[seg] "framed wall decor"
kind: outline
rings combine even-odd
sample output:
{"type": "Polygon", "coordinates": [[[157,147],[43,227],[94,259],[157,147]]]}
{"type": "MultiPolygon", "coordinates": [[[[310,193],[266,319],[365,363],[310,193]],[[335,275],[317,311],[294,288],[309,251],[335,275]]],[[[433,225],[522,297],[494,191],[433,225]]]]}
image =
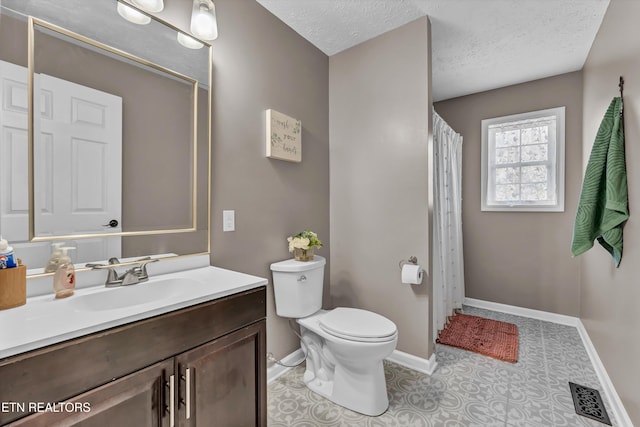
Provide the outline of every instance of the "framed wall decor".
{"type": "Polygon", "coordinates": [[[301,121],[269,108],[266,112],[266,156],[270,158],[294,162],[301,162],[302,158],[301,145],[301,136],[302,128],[301,121]]]}

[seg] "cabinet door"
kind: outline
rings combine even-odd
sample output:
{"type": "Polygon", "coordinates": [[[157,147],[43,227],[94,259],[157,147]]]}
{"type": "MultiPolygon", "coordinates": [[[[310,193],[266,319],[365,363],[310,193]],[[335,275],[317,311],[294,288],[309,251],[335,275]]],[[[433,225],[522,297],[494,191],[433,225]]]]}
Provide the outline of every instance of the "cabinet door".
{"type": "Polygon", "coordinates": [[[266,332],[265,321],[262,320],[176,357],[176,370],[181,378],[177,397],[179,401],[178,420],[180,426],[235,427],[266,426],[266,332]]]}
{"type": "Polygon", "coordinates": [[[58,404],[55,408],[56,412],[38,412],[15,422],[12,426],[33,427],[71,426],[86,427],[134,427],[147,426],[170,427],[170,390],[168,386],[170,377],[173,373],[173,361],[172,359],[144,369],[84,393],[73,398],[58,404]]]}

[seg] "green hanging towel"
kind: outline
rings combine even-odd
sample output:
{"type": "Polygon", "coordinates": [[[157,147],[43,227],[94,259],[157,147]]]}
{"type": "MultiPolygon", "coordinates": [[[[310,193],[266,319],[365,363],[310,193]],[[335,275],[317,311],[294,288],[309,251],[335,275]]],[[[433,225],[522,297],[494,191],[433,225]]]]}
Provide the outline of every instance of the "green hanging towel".
{"type": "Polygon", "coordinates": [[[586,170],[575,221],[571,251],[573,255],[582,254],[592,247],[595,239],[612,255],[616,268],[620,264],[623,247],[623,234],[622,225],[629,218],[626,170],[625,163],[624,131],[621,111],[622,107],[622,101],[621,97],[616,97],[612,101],[601,123],[594,143],[586,170]]]}

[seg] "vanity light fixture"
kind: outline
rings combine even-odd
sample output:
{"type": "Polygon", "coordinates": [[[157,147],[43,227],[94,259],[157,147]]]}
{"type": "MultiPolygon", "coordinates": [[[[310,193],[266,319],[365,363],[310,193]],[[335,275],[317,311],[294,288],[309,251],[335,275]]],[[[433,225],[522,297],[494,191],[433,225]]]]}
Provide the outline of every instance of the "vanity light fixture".
{"type": "Polygon", "coordinates": [[[145,11],[154,13],[161,12],[164,8],[164,0],[130,0],[134,5],[145,11]]]}
{"type": "Polygon", "coordinates": [[[119,15],[128,21],[136,24],[143,25],[150,23],[151,19],[150,17],[121,2],[117,2],[117,11],[119,15]]]}
{"type": "Polygon", "coordinates": [[[177,32],[177,41],[183,46],[190,49],[199,49],[201,48],[205,45],[192,37],[181,32],[177,32]]]}
{"type": "Polygon", "coordinates": [[[215,6],[212,0],[193,0],[193,4],[192,11],[190,28],[193,35],[203,40],[210,41],[216,39],[218,35],[215,6]]]}

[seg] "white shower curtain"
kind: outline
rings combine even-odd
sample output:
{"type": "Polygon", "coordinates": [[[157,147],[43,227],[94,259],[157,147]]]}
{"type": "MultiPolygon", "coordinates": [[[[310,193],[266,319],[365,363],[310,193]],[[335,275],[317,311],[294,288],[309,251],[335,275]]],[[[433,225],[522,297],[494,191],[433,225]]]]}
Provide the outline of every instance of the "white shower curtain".
{"type": "Polygon", "coordinates": [[[438,332],[444,328],[448,317],[452,315],[455,309],[461,309],[465,294],[462,233],[461,195],[462,136],[455,131],[433,110],[434,122],[434,202],[433,263],[433,310],[434,338],[438,336],[438,332]]]}

